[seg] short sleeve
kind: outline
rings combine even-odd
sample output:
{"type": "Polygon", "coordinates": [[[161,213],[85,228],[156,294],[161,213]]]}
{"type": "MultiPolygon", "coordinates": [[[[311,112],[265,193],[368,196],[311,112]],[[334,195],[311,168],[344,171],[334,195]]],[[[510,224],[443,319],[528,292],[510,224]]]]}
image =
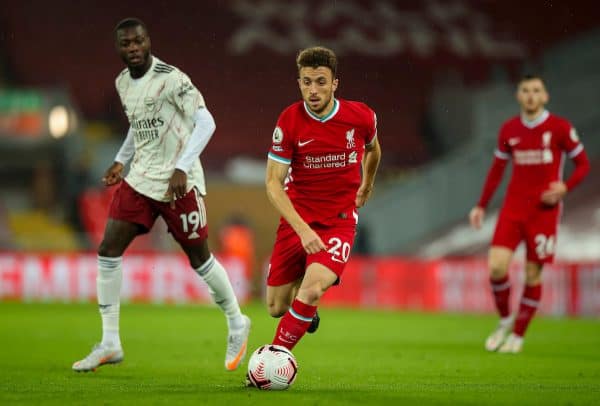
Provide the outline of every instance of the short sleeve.
{"type": "Polygon", "coordinates": [[[376,113],[369,109],[369,119],[368,123],[369,123],[366,134],[365,144],[367,145],[371,145],[374,141],[377,136],[377,118],[376,113]]]}
{"type": "Polygon", "coordinates": [[[291,164],[294,148],[294,142],[292,134],[289,129],[290,127],[286,119],[286,111],[279,116],[279,117],[272,136],[272,143],[268,154],[268,158],[284,164],[291,164]]]}
{"type": "Polygon", "coordinates": [[[176,108],[186,116],[192,116],[198,108],[205,107],[205,103],[203,97],[196,87],[193,84],[188,76],[182,72],[176,71],[171,74],[167,80],[167,96],[169,101],[174,104],[176,108]]]}
{"type": "Polygon", "coordinates": [[[511,158],[512,150],[508,141],[508,133],[506,129],[506,125],[503,125],[500,130],[498,136],[497,145],[493,155],[500,159],[507,160],[511,158]]]}
{"type": "Polygon", "coordinates": [[[579,138],[579,136],[575,128],[568,121],[564,121],[564,131],[561,131],[561,147],[567,154],[569,158],[573,158],[582,152],[584,148],[579,138]]]}

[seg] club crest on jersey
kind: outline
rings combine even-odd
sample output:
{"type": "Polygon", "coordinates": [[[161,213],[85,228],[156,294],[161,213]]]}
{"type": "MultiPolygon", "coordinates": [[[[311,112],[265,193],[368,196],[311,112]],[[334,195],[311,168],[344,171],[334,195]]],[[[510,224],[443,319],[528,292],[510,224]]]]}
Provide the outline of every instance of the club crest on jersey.
{"type": "Polygon", "coordinates": [[[272,138],[273,143],[276,144],[281,144],[281,143],[283,140],[283,132],[279,126],[275,127],[272,138]]]}
{"type": "Polygon", "coordinates": [[[550,146],[550,142],[552,137],[552,133],[549,131],[547,131],[543,133],[542,138],[543,148],[549,148],[550,146]]]}
{"type": "Polygon", "coordinates": [[[156,107],[156,103],[154,98],[152,97],[147,97],[144,99],[144,103],[148,112],[152,112],[154,111],[156,107]]]}
{"type": "Polygon", "coordinates": [[[355,130],[353,127],[352,129],[346,132],[347,147],[348,149],[355,148],[354,134],[355,130]]]}

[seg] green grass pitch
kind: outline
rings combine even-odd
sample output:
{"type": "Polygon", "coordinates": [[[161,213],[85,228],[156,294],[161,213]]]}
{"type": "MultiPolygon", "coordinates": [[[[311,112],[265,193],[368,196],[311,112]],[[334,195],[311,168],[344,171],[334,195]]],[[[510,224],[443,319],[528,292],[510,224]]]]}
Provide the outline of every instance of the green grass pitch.
{"type": "MultiPolygon", "coordinates": [[[[497,322],[493,316],[424,314],[325,308],[321,310],[322,324],[317,334],[306,336],[294,351],[299,364],[298,378],[293,387],[286,392],[265,392],[242,387],[246,364],[237,372],[226,372],[223,368],[226,324],[219,310],[210,306],[182,306],[122,305],[121,332],[126,360],[120,365],[100,367],[96,373],[78,374],[70,370],[72,362],[84,356],[100,336],[100,319],[94,304],[34,304],[0,303],[0,404],[138,404],[224,404],[289,405],[405,404],[410,405],[449,404],[500,404],[581,405],[600,404],[600,324],[598,320],[578,320],[539,318],[533,321],[522,355],[489,354],[483,350],[483,340],[497,322]]],[[[267,315],[262,303],[243,307],[253,320],[249,350],[271,341],[276,322],[267,315]]]]}

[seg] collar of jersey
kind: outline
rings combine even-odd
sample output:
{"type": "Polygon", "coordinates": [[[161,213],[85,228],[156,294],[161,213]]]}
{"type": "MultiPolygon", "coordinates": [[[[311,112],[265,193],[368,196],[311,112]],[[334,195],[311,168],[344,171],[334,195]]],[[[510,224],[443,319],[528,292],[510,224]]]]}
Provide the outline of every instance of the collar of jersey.
{"type": "Polygon", "coordinates": [[[542,123],[548,118],[549,114],[548,110],[544,109],[540,115],[539,116],[532,120],[527,120],[524,115],[521,115],[521,121],[524,126],[528,128],[533,128],[537,126],[542,123]]]}
{"type": "Polygon", "coordinates": [[[338,100],[334,98],[334,105],[331,112],[325,116],[323,117],[319,117],[312,112],[308,107],[305,101],[303,104],[305,109],[309,116],[317,121],[321,122],[325,122],[334,117],[337,112],[338,112],[339,108],[339,104],[338,100]]]}

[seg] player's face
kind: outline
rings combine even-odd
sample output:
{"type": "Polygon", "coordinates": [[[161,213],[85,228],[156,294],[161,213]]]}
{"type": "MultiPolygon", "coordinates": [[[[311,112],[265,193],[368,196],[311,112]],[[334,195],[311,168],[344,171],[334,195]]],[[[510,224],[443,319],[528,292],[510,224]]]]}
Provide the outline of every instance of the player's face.
{"type": "Polygon", "coordinates": [[[142,26],[136,26],[134,27],[124,28],[117,31],[117,50],[124,63],[130,68],[139,68],[144,67],[148,63],[150,52],[150,38],[142,26]]]}
{"type": "Polygon", "coordinates": [[[517,91],[517,99],[521,107],[522,111],[528,114],[533,114],[538,112],[543,109],[548,100],[548,94],[543,83],[540,79],[523,80],[519,85],[517,91]]]}
{"type": "Polygon", "coordinates": [[[304,67],[300,69],[298,82],[303,99],[311,111],[317,115],[322,115],[329,112],[329,110],[333,105],[333,96],[338,84],[338,79],[334,79],[331,68],[320,66],[316,68],[310,67],[304,67]]]}

